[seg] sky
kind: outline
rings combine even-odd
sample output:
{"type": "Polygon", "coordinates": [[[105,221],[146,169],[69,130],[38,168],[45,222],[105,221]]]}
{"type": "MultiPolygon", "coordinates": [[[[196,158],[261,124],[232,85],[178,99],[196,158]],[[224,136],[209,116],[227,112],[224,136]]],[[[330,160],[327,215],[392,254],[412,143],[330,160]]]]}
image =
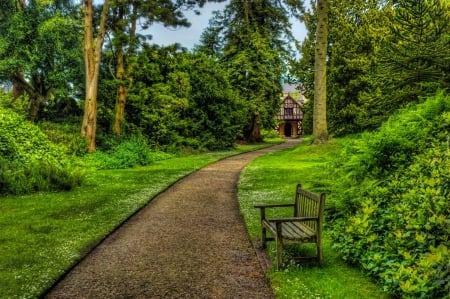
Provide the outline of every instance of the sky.
{"type": "MultiPolygon", "coordinates": [[[[184,47],[190,50],[197,44],[199,44],[201,34],[208,25],[209,20],[212,16],[212,12],[216,10],[221,10],[225,7],[226,2],[219,3],[207,2],[200,10],[201,15],[195,15],[195,13],[191,11],[186,12],[185,14],[191,25],[188,29],[183,27],[175,29],[171,28],[165,28],[164,26],[157,24],[151,26],[146,33],[152,35],[153,38],[151,42],[157,44],[165,46],[175,43],[179,43],[184,47]]],[[[293,31],[294,37],[301,42],[305,38],[307,33],[304,25],[297,20],[292,20],[293,24],[293,31]]]]}

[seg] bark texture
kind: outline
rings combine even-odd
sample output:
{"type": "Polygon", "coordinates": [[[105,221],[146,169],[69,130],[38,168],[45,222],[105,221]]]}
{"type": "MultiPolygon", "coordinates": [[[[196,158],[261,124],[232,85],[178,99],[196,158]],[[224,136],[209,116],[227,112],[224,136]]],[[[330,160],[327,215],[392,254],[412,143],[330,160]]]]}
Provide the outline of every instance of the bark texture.
{"type": "Polygon", "coordinates": [[[327,69],[328,22],[329,6],[329,0],[317,0],[317,23],[316,36],[315,59],[315,72],[314,83],[315,87],[314,94],[313,129],[313,143],[323,143],[329,140],[327,125],[326,111],[327,107],[327,81],[326,83],[327,69]]]}
{"type": "Polygon", "coordinates": [[[86,91],[84,112],[81,133],[87,140],[88,144],[88,150],[91,152],[95,151],[96,130],[97,116],[97,102],[98,84],[102,51],[106,29],[106,20],[109,7],[109,1],[105,0],[103,6],[98,34],[97,38],[94,41],[93,8],[93,0],[84,0],[84,57],[86,78],[85,79],[85,87],[86,91]]]}

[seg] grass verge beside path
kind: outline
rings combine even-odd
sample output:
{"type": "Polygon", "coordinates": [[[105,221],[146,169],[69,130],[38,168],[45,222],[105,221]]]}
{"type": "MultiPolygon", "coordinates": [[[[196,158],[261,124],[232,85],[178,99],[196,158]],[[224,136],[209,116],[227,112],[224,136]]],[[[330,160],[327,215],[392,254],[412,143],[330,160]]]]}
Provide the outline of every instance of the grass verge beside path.
{"type": "MultiPolygon", "coordinates": [[[[241,174],[239,185],[239,202],[250,236],[253,240],[260,238],[260,218],[259,211],[252,206],[257,203],[292,202],[295,196],[295,185],[300,182],[304,188],[316,192],[323,192],[321,182],[332,179],[326,176],[326,164],[334,158],[339,151],[341,143],[346,141],[338,139],[332,143],[321,145],[312,145],[307,141],[294,148],[273,153],[257,158],[248,165],[241,174]]],[[[324,266],[301,264],[292,264],[286,267],[281,271],[269,270],[268,275],[277,298],[315,298],[341,298],[352,299],[389,298],[382,290],[380,286],[376,285],[358,269],[353,268],[342,262],[338,255],[332,248],[331,240],[327,235],[327,222],[325,219],[324,248],[324,266]]],[[[310,245],[303,246],[294,245],[286,248],[287,254],[292,250],[311,250],[310,245]]],[[[271,260],[275,261],[275,248],[273,242],[269,242],[268,249],[271,260]]]]}
{"type": "Polygon", "coordinates": [[[56,193],[41,193],[24,196],[0,197],[0,298],[36,298],[51,286],[53,282],[90,249],[131,215],[145,205],[153,197],[184,176],[210,163],[225,157],[270,145],[270,144],[251,146],[239,146],[236,150],[185,156],[157,162],[149,166],[130,169],[91,171],[87,173],[86,184],[72,191],[56,193]]]}

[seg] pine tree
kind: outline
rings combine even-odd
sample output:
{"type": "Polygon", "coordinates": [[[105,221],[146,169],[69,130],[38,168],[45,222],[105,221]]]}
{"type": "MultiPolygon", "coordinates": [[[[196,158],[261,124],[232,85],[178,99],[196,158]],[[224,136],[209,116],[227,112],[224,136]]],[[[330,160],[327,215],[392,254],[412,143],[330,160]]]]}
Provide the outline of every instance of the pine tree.
{"type": "Polygon", "coordinates": [[[230,80],[233,86],[240,92],[240,96],[246,101],[248,120],[243,132],[244,139],[250,143],[261,140],[260,130],[262,126],[269,128],[273,126],[273,117],[279,105],[279,95],[281,91],[280,79],[285,70],[284,62],[289,54],[288,46],[290,33],[289,12],[280,2],[271,0],[246,1],[238,1],[232,0],[227,6],[222,14],[216,14],[215,18],[203,36],[203,45],[199,47],[209,54],[219,51],[217,46],[221,46],[219,55],[224,63],[230,70],[230,80]],[[219,31],[224,45],[219,44],[214,36],[219,31]]]}

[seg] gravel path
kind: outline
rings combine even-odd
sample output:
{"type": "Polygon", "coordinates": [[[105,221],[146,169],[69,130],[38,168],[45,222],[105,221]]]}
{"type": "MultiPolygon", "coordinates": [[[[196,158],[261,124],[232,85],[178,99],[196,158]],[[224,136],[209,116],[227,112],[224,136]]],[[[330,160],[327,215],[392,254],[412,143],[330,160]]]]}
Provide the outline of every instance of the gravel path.
{"type": "Polygon", "coordinates": [[[286,143],[265,149],[228,158],[209,165],[181,180],[155,198],[145,207],[101,243],[47,293],[44,298],[275,298],[247,234],[237,202],[237,183],[241,170],[253,159],[261,155],[296,145],[300,140],[287,140],[286,143]]]}

